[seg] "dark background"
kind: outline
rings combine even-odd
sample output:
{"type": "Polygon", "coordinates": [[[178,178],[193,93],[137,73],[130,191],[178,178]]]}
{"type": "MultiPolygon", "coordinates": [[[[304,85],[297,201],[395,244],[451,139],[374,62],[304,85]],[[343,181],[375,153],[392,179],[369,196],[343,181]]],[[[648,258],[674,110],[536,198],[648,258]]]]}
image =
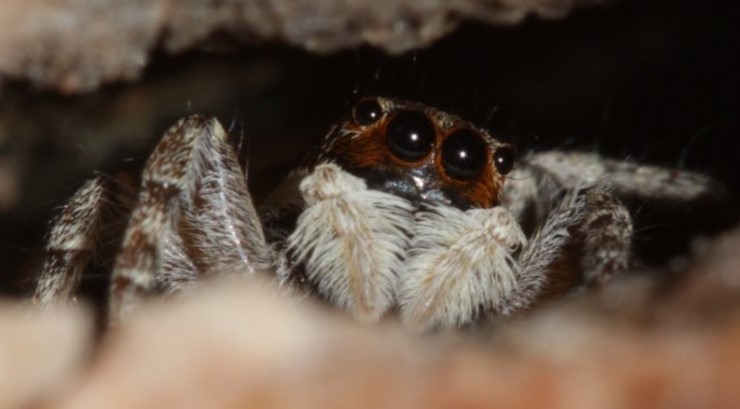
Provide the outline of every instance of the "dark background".
{"type": "MultiPolygon", "coordinates": [[[[521,151],[560,148],[595,150],[606,156],[705,172],[725,182],[734,196],[740,191],[737,139],[740,129],[740,60],[738,7],[730,1],[637,0],[618,2],[610,6],[580,11],[563,21],[530,20],[515,27],[491,28],[469,22],[450,36],[427,49],[391,58],[369,48],[321,56],[272,44],[241,48],[232,53],[198,52],[174,57],[157,55],[143,79],[133,84],[113,84],[89,95],[66,97],[36,90],[23,83],[5,83],[0,90],[0,122],[12,139],[0,143],[0,159],[14,163],[17,197],[0,210],[0,293],[21,294],[38,267],[40,251],[50,218],[79,185],[95,171],[113,172],[123,168],[135,169],[153,147],[162,131],[180,116],[192,111],[216,114],[249,152],[250,182],[259,197],[311,141],[324,133],[333,119],[345,111],[357,95],[387,95],[423,101],[464,116],[516,144],[521,151]]],[[[665,221],[638,203],[638,243],[671,241],[679,231],[713,231],[731,225],[732,217],[715,221],[720,212],[710,208],[688,214],[676,211],[665,221]]],[[[687,235],[659,252],[662,256],[685,250],[687,235]]],[[[227,44],[230,39],[213,37],[211,44],[227,44]]]]}

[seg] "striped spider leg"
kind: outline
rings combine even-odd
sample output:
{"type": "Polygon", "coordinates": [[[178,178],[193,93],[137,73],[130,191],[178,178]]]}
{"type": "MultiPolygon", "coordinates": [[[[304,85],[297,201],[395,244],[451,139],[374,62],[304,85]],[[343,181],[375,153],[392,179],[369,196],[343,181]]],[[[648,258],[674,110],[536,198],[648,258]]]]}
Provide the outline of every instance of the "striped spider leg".
{"type": "MultiPolygon", "coordinates": [[[[273,259],[249,195],[243,173],[238,164],[235,153],[227,141],[227,134],[216,119],[194,115],[181,120],[168,130],[149,158],[142,173],[139,196],[136,200],[110,274],[109,317],[115,322],[129,313],[148,294],[172,292],[189,287],[204,277],[231,272],[251,273],[271,269],[273,259]]],[[[69,202],[51,230],[46,262],[38,280],[35,297],[38,303],[47,304],[70,298],[96,249],[96,238],[106,226],[100,224],[100,216],[108,203],[102,179],[98,178],[86,183],[69,202]]]]}

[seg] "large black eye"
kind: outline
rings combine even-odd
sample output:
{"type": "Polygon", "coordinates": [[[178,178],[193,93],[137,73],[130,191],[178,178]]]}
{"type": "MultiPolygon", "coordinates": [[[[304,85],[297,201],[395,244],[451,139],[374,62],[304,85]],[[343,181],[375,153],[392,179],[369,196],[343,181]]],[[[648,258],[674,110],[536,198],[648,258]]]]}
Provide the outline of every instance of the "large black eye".
{"type": "Polygon", "coordinates": [[[504,175],[508,174],[512,169],[514,165],[516,157],[516,153],[512,147],[506,145],[498,148],[495,150],[493,157],[494,164],[499,174],[504,175]]]}
{"type": "Polygon", "coordinates": [[[420,112],[416,111],[402,111],[393,117],[389,122],[386,129],[387,142],[389,150],[398,158],[410,162],[417,161],[425,157],[431,152],[435,139],[435,128],[427,116],[420,112]]]}
{"type": "Polygon", "coordinates": [[[380,119],[383,113],[382,108],[376,100],[372,99],[367,99],[359,102],[355,107],[353,111],[354,118],[357,124],[364,126],[369,125],[380,119]]]}
{"type": "Polygon", "coordinates": [[[471,130],[460,130],[449,135],[443,143],[441,157],[443,166],[448,176],[454,179],[465,180],[472,180],[479,176],[486,164],[487,160],[488,150],[485,142],[479,134],[471,130]]]}

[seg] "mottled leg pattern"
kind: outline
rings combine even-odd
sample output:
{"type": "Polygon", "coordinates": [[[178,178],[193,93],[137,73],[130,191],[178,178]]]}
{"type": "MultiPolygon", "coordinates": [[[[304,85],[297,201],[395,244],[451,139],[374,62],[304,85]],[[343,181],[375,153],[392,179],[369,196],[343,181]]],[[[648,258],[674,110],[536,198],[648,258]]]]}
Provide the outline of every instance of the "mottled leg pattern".
{"type": "Polygon", "coordinates": [[[269,268],[271,261],[271,254],[249,196],[244,179],[232,149],[226,141],[227,134],[214,118],[191,116],[180,121],[168,130],[150,157],[142,175],[140,196],[129,221],[122,247],[111,276],[110,313],[114,320],[128,314],[142,298],[156,291],[174,291],[203,275],[219,274],[229,272],[249,272],[269,268]]]}
{"type": "Polygon", "coordinates": [[[673,203],[685,203],[689,205],[698,205],[709,203],[716,205],[729,202],[726,188],[720,183],[708,176],[694,172],[671,169],[605,158],[595,153],[578,152],[551,151],[527,155],[522,158],[519,167],[508,176],[503,195],[503,205],[512,211],[528,233],[530,228],[539,224],[544,218],[548,210],[548,205],[554,204],[562,192],[596,186],[607,189],[611,194],[622,199],[639,198],[656,202],[673,203]]]}
{"type": "Polygon", "coordinates": [[[559,295],[575,285],[603,283],[615,273],[627,269],[631,253],[632,226],[628,211],[617,198],[598,188],[588,188],[569,192],[548,215],[544,223],[533,235],[519,258],[520,275],[517,288],[501,314],[509,315],[528,308],[535,303],[552,295],[559,295]]]}
{"type": "Polygon", "coordinates": [[[66,300],[75,300],[83,276],[94,261],[103,265],[116,251],[124,225],[120,220],[129,212],[134,193],[133,188],[126,181],[100,175],[86,182],[69,200],[52,224],[47,243],[45,258],[41,273],[38,278],[34,296],[34,302],[44,305],[66,300]]]}
{"type": "Polygon", "coordinates": [[[621,197],[638,197],[675,202],[690,202],[704,200],[721,201],[727,193],[723,185],[710,177],[697,173],[604,158],[595,153],[554,151],[530,155],[524,159],[527,166],[546,173],[556,181],[562,189],[573,189],[584,186],[607,185],[614,195],[621,197]]]}
{"type": "Polygon", "coordinates": [[[105,189],[102,177],[98,177],[85,183],[66,204],[62,212],[53,223],[48,239],[44,264],[41,274],[38,279],[34,297],[34,301],[43,305],[47,305],[55,301],[73,299],[82,277],[96,249],[96,238],[102,216],[105,189]]]}
{"type": "Polygon", "coordinates": [[[131,310],[144,296],[152,292],[156,287],[157,272],[161,270],[163,264],[160,244],[164,242],[168,235],[172,234],[175,216],[174,212],[178,192],[177,188],[166,184],[151,180],[151,175],[145,174],[141,192],[136,206],[130,218],[121,250],[117,258],[112,272],[109,305],[109,313],[111,321],[116,321],[131,310]]]}
{"type": "Polygon", "coordinates": [[[697,205],[705,202],[722,203],[726,198],[726,190],[721,184],[707,176],[691,172],[607,159],[593,153],[551,151],[524,156],[518,169],[510,174],[503,195],[503,205],[511,210],[527,232],[535,226],[541,226],[531,233],[531,239],[521,258],[522,278],[519,295],[511,300],[512,312],[527,307],[531,302],[568,288],[571,283],[589,285],[603,283],[615,272],[627,269],[630,263],[633,228],[629,212],[618,198],[640,198],[648,200],[697,205]],[[558,203],[558,198],[564,194],[564,198],[558,203]]]}
{"type": "Polygon", "coordinates": [[[615,197],[608,193],[596,191],[587,191],[585,201],[585,218],[576,226],[574,234],[577,245],[581,250],[580,265],[583,280],[585,285],[601,284],[605,282],[616,272],[627,270],[630,263],[633,227],[629,212],[623,204],[615,197]]]}

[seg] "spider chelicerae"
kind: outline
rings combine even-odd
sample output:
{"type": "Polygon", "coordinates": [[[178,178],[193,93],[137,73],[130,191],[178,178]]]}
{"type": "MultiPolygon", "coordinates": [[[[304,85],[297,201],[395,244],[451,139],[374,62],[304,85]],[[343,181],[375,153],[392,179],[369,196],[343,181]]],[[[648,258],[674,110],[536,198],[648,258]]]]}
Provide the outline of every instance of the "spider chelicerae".
{"type": "Polygon", "coordinates": [[[707,176],[685,171],[607,159],[593,153],[557,151],[527,154],[517,159],[511,146],[459,117],[419,103],[379,97],[359,99],[347,117],[334,125],[323,139],[259,207],[255,207],[227,134],[215,118],[197,115],[186,117],[169,129],[149,157],[142,174],[138,193],[128,202],[102,175],[89,181],[70,199],[50,230],[45,263],[36,285],[35,300],[43,305],[76,298],[82,278],[103,260],[112,260],[109,267],[108,315],[113,322],[122,319],[150,294],[178,292],[192,287],[208,276],[270,274],[284,287],[317,295],[365,322],[396,313],[406,325],[419,329],[463,326],[482,319],[510,316],[580,287],[602,284],[632,263],[633,222],[620,197],[640,197],[684,203],[715,195],[719,185],[707,176]],[[122,229],[108,228],[124,216],[128,224],[122,229]]]}

